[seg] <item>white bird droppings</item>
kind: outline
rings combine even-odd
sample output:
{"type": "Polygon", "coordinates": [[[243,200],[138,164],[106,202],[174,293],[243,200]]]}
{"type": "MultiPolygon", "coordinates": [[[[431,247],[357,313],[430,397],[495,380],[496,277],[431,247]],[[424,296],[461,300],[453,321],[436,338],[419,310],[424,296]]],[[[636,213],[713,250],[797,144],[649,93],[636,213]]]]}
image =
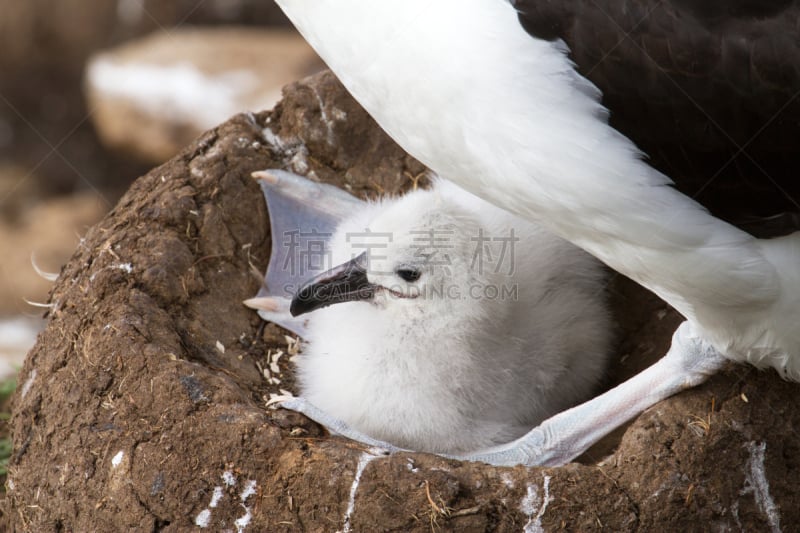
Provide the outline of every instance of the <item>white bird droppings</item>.
{"type": "MultiPolygon", "coordinates": [[[[233,521],[236,527],[237,533],[242,533],[249,524],[252,519],[251,508],[244,504],[247,500],[256,493],[257,489],[257,481],[252,479],[246,482],[240,494],[241,506],[245,509],[245,514],[233,521]]],[[[195,524],[201,528],[206,528],[210,524],[211,518],[211,509],[217,508],[224,495],[224,488],[221,486],[216,486],[213,491],[211,499],[207,508],[200,512],[195,519],[195,524]]],[[[237,479],[231,471],[224,471],[221,477],[225,485],[232,487],[236,485],[237,479]]]]}
{"type": "Polygon", "coordinates": [[[335,137],[333,127],[333,121],[329,117],[323,99],[319,92],[316,88],[316,86],[311,86],[312,89],[318,101],[321,119],[327,130],[327,138],[328,144],[333,145],[335,144],[335,137]]]}
{"type": "Polygon", "coordinates": [[[216,508],[223,495],[223,490],[221,486],[216,486],[213,491],[212,498],[209,504],[209,508],[216,508]]]}
{"type": "Polygon", "coordinates": [[[242,504],[245,510],[245,514],[240,518],[236,519],[234,523],[237,529],[237,533],[242,533],[249,523],[252,517],[250,508],[242,504]]]}
{"type": "Polygon", "coordinates": [[[752,441],[744,445],[751,454],[746,465],[745,484],[739,495],[752,493],[755,501],[759,509],[764,515],[773,533],[780,533],[780,517],[774,501],[769,492],[769,485],[766,476],[764,463],[766,446],[765,442],[758,443],[752,441]]]}
{"type": "Polygon", "coordinates": [[[122,460],[124,456],[124,452],[120,451],[112,458],[111,463],[114,468],[118,467],[122,460]]]}
{"type": "Polygon", "coordinates": [[[21,398],[25,398],[36,378],[37,374],[37,370],[35,368],[30,372],[29,376],[22,386],[20,392],[21,398]]]}
{"type": "Polygon", "coordinates": [[[255,494],[256,490],[257,484],[256,480],[248,480],[245,487],[240,495],[240,497],[243,502],[247,500],[251,495],[255,494]]]}
{"type": "Polygon", "coordinates": [[[529,518],[523,529],[523,533],[544,533],[544,529],[542,528],[541,519],[550,501],[552,500],[549,494],[549,488],[550,476],[544,475],[543,482],[543,498],[538,495],[538,488],[534,483],[527,486],[526,496],[522,500],[520,504],[520,510],[529,518]]]}
{"type": "Polygon", "coordinates": [[[232,472],[230,471],[224,471],[221,477],[224,483],[228,486],[234,486],[236,483],[236,479],[232,472]]]}
{"type": "Polygon", "coordinates": [[[133,267],[131,263],[117,263],[104,267],[90,275],[89,280],[91,282],[93,282],[97,275],[101,272],[108,270],[120,270],[128,274],[132,273],[133,267]]]}
{"type": "MultiPolygon", "coordinates": [[[[215,486],[210,503],[207,508],[200,512],[195,519],[195,523],[198,527],[205,528],[209,525],[211,517],[211,509],[216,508],[218,505],[224,494],[222,486],[215,486]]],[[[225,474],[229,474],[229,472],[225,472],[225,474]]]]}
{"type": "Polygon", "coordinates": [[[245,514],[237,519],[236,519],[234,523],[237,529],[237,533],[242,533],[252,519],[251,508],[244,504],[249,497],[256,493],[257,484],[256,480],[248,480],[245,485],[245,486],[240,495],[242,506],[245,510],[245,514]]]}
{"type": "Polygon", "coordinates": [[[195,523],[198,527],[203,528],[208,527],[210,521],[211,513],[210,509],[205,509],[199,513],[195,519],[195,523]]]}
{"type": "Polygon", "coordinates": [[[348,505],[344,517],[343,533],[348,533],[352,531],[351,526],[351,518],[355,505],[355,497],[361,477],[367,465],[372,461],[382,455],[381,450],[374,450],[370,449],[362,453],[357,464],[357,466],[353,482],[350,489],[348,505]]]}

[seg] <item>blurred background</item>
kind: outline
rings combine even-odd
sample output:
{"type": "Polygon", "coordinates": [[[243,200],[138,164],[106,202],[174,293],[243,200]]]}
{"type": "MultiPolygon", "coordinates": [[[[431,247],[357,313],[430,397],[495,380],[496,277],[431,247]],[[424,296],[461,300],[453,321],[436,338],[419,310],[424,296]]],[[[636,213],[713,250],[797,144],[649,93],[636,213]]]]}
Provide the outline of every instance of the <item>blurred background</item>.
{"type": "Polygon", "coordinates": [[[32,261],[44,272],[56,273],[80,243],[81,236],[107,213],[134,179],[169,158],[198,135],[240,111],[269,109],[279,100],[282,86],[323,68],[321,63],[271,1],[261,0],[0,0],[0,379],[8,379],[21,364],[43,323],[42,314],[51,282],[35,270],[32,261]]]}

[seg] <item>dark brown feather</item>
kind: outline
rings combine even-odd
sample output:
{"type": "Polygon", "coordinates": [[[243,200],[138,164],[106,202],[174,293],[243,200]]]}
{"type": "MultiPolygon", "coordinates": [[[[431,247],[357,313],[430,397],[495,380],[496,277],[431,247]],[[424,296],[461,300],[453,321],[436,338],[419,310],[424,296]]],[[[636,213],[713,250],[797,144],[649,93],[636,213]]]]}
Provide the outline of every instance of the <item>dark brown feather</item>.
{"type": "Polygon", "coordinates": [[[800,75],[800,2],[791,0],[698,1],[694,0],[519,0],[513,3],[520,13],[520,21],[529,34],[549,40],[562,38],[569,46],[579,71],[602,89],[604,103],[611,111],[611,124],[635,141],[652,159],[653,164],[679,182],[679,187],[725,217],[725,204],[748,202],[753,206],[751,215],[765,215],[784,210],[800,211],[800,75]]]}

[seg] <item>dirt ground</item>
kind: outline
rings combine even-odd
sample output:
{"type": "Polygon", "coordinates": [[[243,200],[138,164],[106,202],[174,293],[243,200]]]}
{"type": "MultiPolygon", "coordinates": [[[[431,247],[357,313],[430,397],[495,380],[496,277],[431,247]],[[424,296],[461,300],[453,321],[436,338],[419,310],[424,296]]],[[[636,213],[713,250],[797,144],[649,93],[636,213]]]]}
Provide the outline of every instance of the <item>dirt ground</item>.
{"type": "MultiPolygon", "coordinates": [[[[281,384],[268,384],[262,372],[277,352],[294,349],[278,328],[265,325],[240,302],[256,293],[268,259],[270,240],[266,209],[251,171],[267,168],[287,168],[342,187],[364,197],[404,190],[424,167],[394,146],[327,72],[289,86],[284,101],[273,112],[238,116],[209,132],[178,156],[139,179],[106,217],[89,231],[50,292],[49,324],[21,371],[11,424],[14,442],[2,518],[7,531],[194,531],[200,529],[242,531],[628,531],[789,530],[800,521],[800,496],[795,488],[800,471],[800,417],[796,385],[781,381],[776,374],[733,365],[701,386],[656,405],[580,460],[563,468],[497,468],[421,454],[373,455],[358,444],[327,436],[320,427],[295,413],[265,407],[270,395],[293,389],[289,357],[279,358],[281,384]]],[[[609,287],[619,327],[619,345],[610,383],[633,374],[663,353],[680,318],[661,301],[618,276],[609,287]]]]}

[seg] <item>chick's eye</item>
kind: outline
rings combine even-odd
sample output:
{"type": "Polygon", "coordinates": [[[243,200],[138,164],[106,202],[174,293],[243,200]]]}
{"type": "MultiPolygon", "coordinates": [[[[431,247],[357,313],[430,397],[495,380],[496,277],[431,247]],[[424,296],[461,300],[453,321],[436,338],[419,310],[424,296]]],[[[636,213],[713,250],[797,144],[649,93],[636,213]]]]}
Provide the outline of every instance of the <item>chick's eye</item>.
{"type": "Polygon", "coordinates": [[[407,282],[414,282],[418,280],[421,275],[420,271],[412,268],[404,267],[396,270],[396,274],[402,279],[407,282]]]}

